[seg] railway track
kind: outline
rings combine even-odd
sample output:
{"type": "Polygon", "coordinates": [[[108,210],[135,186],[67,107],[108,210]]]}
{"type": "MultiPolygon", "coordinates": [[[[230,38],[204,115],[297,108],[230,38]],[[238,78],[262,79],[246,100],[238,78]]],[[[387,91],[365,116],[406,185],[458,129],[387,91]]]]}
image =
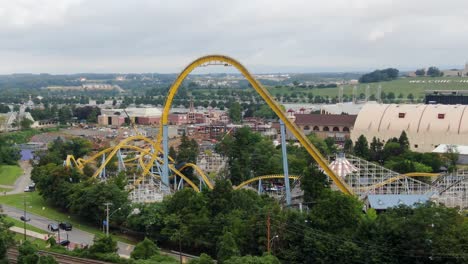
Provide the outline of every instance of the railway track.
{"type": "MultiPolygon", "coordinates": [[[[40,251],[36,252],[40,255],[46,255],[53,256],[59,264],[78,264],[82,263],[95,264],[111,264],[108,262],[101,261],[90,259],[80,258],[52,252],[38,250],[40,251]]],[[[10,248],[7,252],[7,256],[9,263],[17,263],[17,259],[19,254],[18,250],[15,248],[10,248]]]]}

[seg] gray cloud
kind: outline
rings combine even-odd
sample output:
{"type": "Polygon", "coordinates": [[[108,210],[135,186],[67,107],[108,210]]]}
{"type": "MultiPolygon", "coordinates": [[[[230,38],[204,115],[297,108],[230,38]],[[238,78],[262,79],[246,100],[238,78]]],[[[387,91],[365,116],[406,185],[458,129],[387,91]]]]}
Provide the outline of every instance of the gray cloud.
{"type": "Polygon", "coordinates": [[[256,0],[223,1],[215,0],[170,1],[154,0],[0,0],[0,56],[3,62],[0,66],[0,73],[23,72],[177,72],[189,62],[199,56],[212,53],[222,53],[237,58],[254,71],[333,71],[362,70],[390,66],[409,68],[431,65],[448,66],[463,64],[468,57],[465,50],[468,45],[468,2],[461,0],[438,2],[421,1],[359,0],[296,1],[256,0]]]}

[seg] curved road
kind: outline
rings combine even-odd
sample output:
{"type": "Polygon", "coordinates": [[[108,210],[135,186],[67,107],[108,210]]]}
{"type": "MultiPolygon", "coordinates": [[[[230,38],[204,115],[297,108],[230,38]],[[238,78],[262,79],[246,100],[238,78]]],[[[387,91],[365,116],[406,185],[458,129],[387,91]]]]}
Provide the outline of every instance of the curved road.
{"type": "MultiPolygon", "coordinates": [[[[78,229],[74,227],[72,231],[68,231],[60,230],[60,239],[62,240],[67,239],[73,243],[78,244],[86,244],[91,245],[93,242],[94,234],[89,233],[78,229]]],[[[51,219],[37,215],[26,212],[27,218],[31,219],[28,224],[49,232],[48,227],[49,223],[58,223],[51,219]]],[[[24,213],[23,210],[13,207],[2,205],[3,213],[13,218],[18,219],[25,214],[24,213]]],[[[134,246],[132,245],[121,242],[117,242],[118,244],[118,254],[124,257],[129,257],[131,252],[133,251],[134,246]]]]}

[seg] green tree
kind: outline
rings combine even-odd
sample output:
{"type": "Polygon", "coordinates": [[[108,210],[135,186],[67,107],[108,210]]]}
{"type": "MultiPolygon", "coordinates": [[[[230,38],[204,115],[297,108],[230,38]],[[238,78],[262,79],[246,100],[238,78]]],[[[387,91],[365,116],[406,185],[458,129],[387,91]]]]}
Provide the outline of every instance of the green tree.
{"type": "Polygon", "coordinates": [[[347,138],[344,143],[344,145],[343,149],[345,153],[351,153],[353,150],[353,141],[351,139],[347,138]]]}
{"type": "Polygon", "coordinates": [[[148,259],[155,255],[159,255],[159,249],[153,241],[145,237],[145,239],[137,244],[131,254],[131,258],[136,259],[148,259]]]}
{"type": "Polygon", "coordinates": [[[24,117],[24,118],[21,119],[20,124],[21,129],[26,130],[26,129],[30,129],[32,124],[33,124],[33,121],[29,119],[24,117]]]}
{"type": "Polygon", "coordinates": [[[370,145],[370,160],[375,161],[382,163],[383,161],[383,144],[380,140],[375,137],[374,136],[370,145]]]}
{"type": "Polygon", "coordinates": [[[43,255],[45,256],[40,256],[39,259],[38,264],[58,264],[58,263],[53,256],[49,255],[43,255]]]}
{"type": "Polygon", "coordinates": [[[237,257],[233,257],[229,259],[224,262],[226,264],[278,264],[282,263],[274,256],[270,255],[260,256],[262,257],[257,256],[253,256],[247,255],[249,256],[237,257]]]}
{"type": "Polygon", "coordinates": [[[217,258],[218,262],[223,263],[230,258],[235,256],[239,256],[240,252],[238,248],[234,238],[231,232],[227,231],[225,231],[219,242],[217,246],[217,258]]]}
{"type": "Polygon", "coordinates": [[[443,158],[445,161],[447,168],[449,172],[453,172],[456,171],[457,167],[457,163],[459,158],[459,153],[456,146],[454,145],[448,145],[447,144],[445,153],[442,154],[443,158]]]}
{"type": "Polygon", "coordinates": [[[365,159],[369,159],[370,153],[368,142],[365,136],[363,135],[359,136],[359,137],[355,143],[354,150],[354,152],[356,155],[365,159]]]}
{"type": "Polygon", "coordinates": [[[215,263],[212,258],[208,255],[204,253],[202,253],[198,259],[191,259],[193,260],[189,261],[189,264],[213,264],[215,263]]]}
{"type": "Polygon", "coordinates": [[[118,249],[117,244],[117,242],[110,236],[104,236],[98,235],[100,236],[95,236],[93,240],[93,244],[90,246],[89,251],[91,254],[106,253],[116,253],[118,249]]]}
{"type": "Polygon", "coordinates": [[[241,105],[237,102],[235,102],[230,105],[228,112],[229,117],[233,123],[240,123],[242,118],[242,112],[241,105]]]}
{"type": "Polygon", "coordinates": [[[409,140],[405,131],[402,131],[402,132],[399,138],[398,139],[398,143],[399,143],[402,150],[402,152],[408,151],[410,148],[410,144],[409,140]]]}
{"type": "Polygon", "coordinates": [[[430,66],[432,67],[429,67],[427,71],[427,75],[433,77],[438,77],[443,75],[443,73],[439,70],[440,69],[434,66],[430,66]]]}
{"type": "Polygon", "coordinates": [[[38,263],[39,259],[39,255],[37,253],[37,248],[32,244],[28,241],[24,241],[24,243],[18,248],[19,254],[17,259],[17,263],[22,264],[34,264],[38,263]]]}
{"type": "Polygon", "coordinates": [[[426,72],[424,68],[420,68],[422,69],[417,69],[415,72],[416,75],[419,76],[425,76],[426,72]]]}

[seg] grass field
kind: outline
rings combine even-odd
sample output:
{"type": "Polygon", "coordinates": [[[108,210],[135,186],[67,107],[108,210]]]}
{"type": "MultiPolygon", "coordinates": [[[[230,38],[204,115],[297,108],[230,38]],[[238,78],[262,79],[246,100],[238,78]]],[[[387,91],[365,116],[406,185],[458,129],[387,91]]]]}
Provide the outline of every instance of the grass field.
{"type": "MultiPolygon", "coordinates": [[[[382,89],[382,92],[388,93],[393,92],[397,98],[400,93],[405,99],[409,93],[413,94],[415,98],[420,98],[424,97],[424,90],[468,90],[468,83],[468,78],[454,77],[438,77],[434,78],[430,77],[418,77],[416,78],[402,78],[388,82],[384,82],[364,84],[360,84],[356,85],[358,95],[365,92],[367,85],[370,85],[370,94],[376,94],[378,86],[381,85],[382,89]],[[450,81],[448,82],[439,82],[441,81],[450,81]],[[467,81],[467,82],[460,82],[462,81],[467,81]]],[[[273,96],[280,94],[291,94],[292,92],[303,93],[311,93],[314,95],[334,97],[338,95],[338,88],[311,88],[289,87],[268,87],[268,89],[273,96]]],[[[344,94],[351,96],[354,85],[344,85],[344,94]]]]}
{"type": "MultiPolygon", "coordinates": [[[[3,204],[22,209],[24,208],[24,199],[26,199],[26,203],[27,205],[26,210],[31,213],[35,214],[55,220],[60,221],[66,221],[70,222],[73,226],[84,231],[94,234],[102,234],[98,227],[93,226],[86,224],[81,224],[84,222],[78,218],[78,217],[61,212],[57,211],[56,209],[49,206],[37,192],[28,192],[30,193],[14,194],[15,195],[0,196],[0,203],[3,204]]],[[[116,240],[127,243],[132,244],[136,243],[122,236],[113,236],[116,240]]]]}
{"type": "Polygon", "coordinates": [[[15,165],[0,165],[0,185],[14,185],[15,182],[18,177],[23,173],[21,168],[19,166],[15,165]]]}
{"type": "MultiPolygon", "coordinates": [[[[36,245],[39,250],[45,250],[47,246],[47,242],[41,239],[29,237],[27,237],[27,241],[31,242],[32,244],[36,245]]],[[[18,242],[22,243],[22,242],[24,238],[23,234],[15,233],[14,240],[18,242]]]]}

